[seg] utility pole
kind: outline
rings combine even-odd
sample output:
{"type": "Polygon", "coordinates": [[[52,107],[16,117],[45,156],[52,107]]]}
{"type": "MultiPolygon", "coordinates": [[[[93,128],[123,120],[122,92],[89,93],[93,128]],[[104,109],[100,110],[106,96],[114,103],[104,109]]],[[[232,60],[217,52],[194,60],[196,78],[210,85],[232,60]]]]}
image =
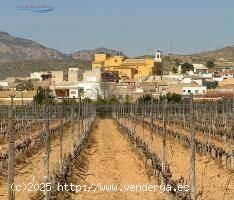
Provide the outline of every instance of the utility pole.
{"type": "Polygon", "coordinates": [[[8,200],[13,200],[15,199],[14,190],[14,141],[14,114],[13,101],[14,95],[12,95],[10,96],[11,100],[11,105],[9,115],[9,128],[8,126],[9,132],[9,147],[8,164],[8,200]]]}
{"type": "Polygon", "coordinates": [[[195,169],[195,139],[194,122],[194,115],[193,100],[193,96],[191,93],[190,100],[190,126],[191,144],[191,150],[190,167],[190,194],[191,200],[195,200],[196,198],[196,190],[195,169]]]}

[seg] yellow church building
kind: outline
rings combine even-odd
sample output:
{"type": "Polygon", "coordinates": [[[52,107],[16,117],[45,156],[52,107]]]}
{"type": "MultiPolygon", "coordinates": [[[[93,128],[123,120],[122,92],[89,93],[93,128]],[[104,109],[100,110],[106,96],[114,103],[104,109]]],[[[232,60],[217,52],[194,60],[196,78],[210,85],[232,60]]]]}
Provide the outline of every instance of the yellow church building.
{"type": "Polygon", "coordinates": [[[117,71],[119,74],[120,78],[128,78],[132,79],[145,78],[149,77],[151,75],[161,75],[162,71],[161,66],[162,57],[162,53],[159,49],[156,53],[156,54],[155,58],[134,59],[128,58],[123,54],[119,52],[115,55],[111,56],[105,52],[99,52],[95,53],[95,58],[93,62],[92,63],[92,68],[102,68],[106,71],[117,71]]]}

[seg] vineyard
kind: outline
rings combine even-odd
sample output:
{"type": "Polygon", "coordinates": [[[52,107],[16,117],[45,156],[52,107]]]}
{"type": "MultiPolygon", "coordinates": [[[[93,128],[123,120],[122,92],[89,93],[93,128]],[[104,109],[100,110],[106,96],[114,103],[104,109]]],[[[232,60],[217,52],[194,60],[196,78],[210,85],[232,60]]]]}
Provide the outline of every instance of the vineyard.
{"type": "Polygon", "coordinates": [[[97,105],[83,101],[67,105],[59,104],[54,105],[47,103],[40,105],[31,104],[20,106],[14,106],[13,98],[11,106],[0,106],[0,199],[29,199],[33,200],[48,199],[99,199],[156,199],[160,200],[172,199],[193,200],[197,199],[216,200],[230,200],[234,198],[234,165],[233,100],[227,100],[220,102],[195,103],[192,98],[180,103],[173,103],[166,100],[143,103],[107,105],[97,105]],[[126,189],[130,185],[140,186],[147,184],[153,186],[157,185],[165,186],[169,189],[162,191],[161,187],[156,190],[146,190],[126,189]]]}

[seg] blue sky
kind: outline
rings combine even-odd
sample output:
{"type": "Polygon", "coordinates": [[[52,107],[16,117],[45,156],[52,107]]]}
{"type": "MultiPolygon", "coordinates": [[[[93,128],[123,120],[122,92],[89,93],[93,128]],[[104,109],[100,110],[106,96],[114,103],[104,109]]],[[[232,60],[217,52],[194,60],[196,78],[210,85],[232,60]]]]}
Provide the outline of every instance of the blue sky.
{"type": "Polygon", "coordinates": [[[173,53],[190,53],[211,50],[234,44],[234,0],[114,0],[24,0],[1,0],[0,5],[0,30],[7,32],[15,36],[31,39],[49,47],[57,49],[63,52],[68,53],[83,49],[91,49],[103,46],[109,48],[120,49],[130,56],[134,56],[144,54],[152,54],[155,50],[159,48],[166,52],[170,52],[170,44],[173,53]],[[24,5],[30,3],[36,5],[44,4],[56,7],[54,11],[46,13],[34,13],[30,11],[21,11],[17,9],[17,5],[24,5]]]}

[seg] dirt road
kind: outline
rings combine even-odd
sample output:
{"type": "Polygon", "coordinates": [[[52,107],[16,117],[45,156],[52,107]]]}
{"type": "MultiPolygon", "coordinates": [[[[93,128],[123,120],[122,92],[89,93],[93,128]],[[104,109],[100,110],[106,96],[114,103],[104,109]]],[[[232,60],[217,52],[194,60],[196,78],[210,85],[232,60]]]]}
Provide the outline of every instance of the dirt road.
{"type": "Polygon", "coordinates": [[[96,186],[101,185],[117,185],[119,190],[115,192],[100,191],[99,186],[96,191],[92,190],[90,192],[84,191],[81,193],[74,196],[75,199],[98,200],[108,199],[109,200],[121,200],[126,199],[133,200],[156,199],[160,200],[169,199],[169,195],[160,193],[159,189],[154,192],[153,191],[149,192],[139,191],[140,189],[138,187],[138,191],[126,191],[125,189],[127,184],[136,185],[152,184],[156,184],[154,180],[150,180],[147,174],[147,170],[143,162],[132,148],[130,143],[124,137],[117,128],[117,125],[110,119],[106,119],[98,121],[98,127],[93,134],[95,142],[92,144],[90,152],[88,174],[91,174],[86,177],[87,184],[96,186]]]}

